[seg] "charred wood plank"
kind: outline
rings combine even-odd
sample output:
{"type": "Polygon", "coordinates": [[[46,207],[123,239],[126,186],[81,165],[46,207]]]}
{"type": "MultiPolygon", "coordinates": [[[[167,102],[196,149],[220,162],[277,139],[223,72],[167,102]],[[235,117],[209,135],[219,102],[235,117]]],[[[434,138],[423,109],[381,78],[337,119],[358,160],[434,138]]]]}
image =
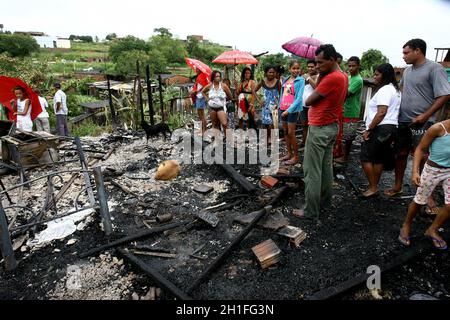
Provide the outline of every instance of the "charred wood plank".
{"type": "Polygon", "coordinates": [[[106,250],[112,248],[137,240],[149,237],[150,236],[161,233],[167,230],[173,229],[187,224],[187,222],[178,222],[170,224],[164,226],[152,228],[153,229],[143,231],[136,234],[127,236],[112,242],[106,244],[96,248],[90,250],[80,255],[80,258],[84,258],[106,250]]]}
{"type": "Polygon", "coordinates": [[[236,182],[248,193],[253,193],[257,190],[256,186],[249,181],[243,176],[236,171],[231,165],[224,164],[220,164],[220,165],[229,176],[236,182]]]}
{"type": "Polygon", "coordinates": [[[233,241],[212,263],[201,275],[193,284],[188,290],[188,294],[192,293],[203,281],[207,279],[209,275],[219,267],[234,250],[247,236],[253,229],[257,224],[266,214],[272,210],[272,206],[288,191],[289,187],[285,186],[277,191],[277,194],[269,202],[267,206],[262,209],[257,211],[257,215],[253,220],[233,241]]]}
{"type": "Polygon", "coordinates": [[[155,284],[164,289],[165,289],[172,294],[178,299],[183,300],[192,300],[192,298],[185,293],[176,286],[171,282],[165,278],[156,270],[152,268],[143,261],[128,251],[124,249],[118,249],[119,254],[121,255],[133,264],[139,268],[151,278],[155,283],[155,284]]]}

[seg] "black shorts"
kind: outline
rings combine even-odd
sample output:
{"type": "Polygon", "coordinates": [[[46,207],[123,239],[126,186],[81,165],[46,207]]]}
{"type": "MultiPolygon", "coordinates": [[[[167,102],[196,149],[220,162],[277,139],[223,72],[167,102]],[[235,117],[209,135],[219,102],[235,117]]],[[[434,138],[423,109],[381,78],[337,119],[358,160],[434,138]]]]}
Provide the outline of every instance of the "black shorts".
{"type": "Polygon", "coordinates": [[[396,152],[402,150],[406,150],[410,152],[414,151],[419,144],[425,132],[435,123],[431,122],[426,122],[425,124],[419,125],[413,125],[410,123],[399,123],[398,132],[397,138],[395,142],[395,148],[396,152]]]}
{"type": "Polygon", "coordinates": [[[394,140],[396,139],[397,133],[397,126],[393,125],[379,125],[372,131],[367,141],[363,141],[361,148],[360,160],[363,162],[368,162],[378,164],[383,164],[387,162],[393,155],[394,150],[393,147],[394,140]]]}

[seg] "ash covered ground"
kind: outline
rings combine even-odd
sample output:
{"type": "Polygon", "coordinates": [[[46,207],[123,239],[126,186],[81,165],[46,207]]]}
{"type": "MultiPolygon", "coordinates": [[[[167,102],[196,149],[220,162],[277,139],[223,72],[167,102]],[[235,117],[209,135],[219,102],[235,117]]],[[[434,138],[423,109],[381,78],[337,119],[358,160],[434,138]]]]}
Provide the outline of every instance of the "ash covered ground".
{"type": "MultiPolygon", "coordinates": [[[[368,266],[388,264],[412,248],[404,249],[396,239],[410,199],[388,199],[383,196],[372,200],[361,200],[349,182],[349,178],[360,190],[366,186],[355,147],[351,163],[335,172],[333,209],[321,215],[319,222],[295,216],[291,212],[303,205],[303,189],[293,189],[274,206],[273,213],[282,214],[292,226],[301,227],[309,236],[297,249],[271,230],[256,227],[219,268],[192,293],[194,299],[304,299],[323,289],[336,285],[366,272],[368,266]],[[256,261],[251,247],[271,238],[281,250],[281,262],[263,271],[256,261]]],[[[114,231],[111,240],[162,225],[155,220],[158,215],[171,213],[175,222],[197,220],[185,229],[176,229],[125,245],[131,251],[144,247],[154,251],[172,254],[170,258],[137,255],[144,261],[181,289],[185,291],[246,226],[233,222],[236,217],[260,209],[265,198],[274,192],[260,187],[257,195],[245,195],[240,188],[218,165],[181,165],[181,175],[169,182],[155,181],[154,176],[158,166],[164,160],[170,159],[174,143],[160,139],[150,140],[148,145],[142,135],[123,135],[106,135],[99,138],[81,139],[86,148],[107,151],[113,144],[116,148],[109,160],[97,162],[103,170],[114,231]],[[214,228],[194,216],[197,212],[223,204],[235,203],[233,207],[223,211],[220,207],[207,209],[219,218],[219,224],[214,228]],[[214,191],[205,195],[195,192],[192,188],[202,184],[212,187],[214,191]],[[113,181],[129,189],[133,195],[114,185],[113,181]]],[[[171,294],[158,289],[149,277],[123,259],[112,249],[82,260],[78,255],[108,242],[104,234],[97,214],[93,213],[77,224],[77,231],[66,238],[35,247],[26,244],[32,237],[16,239],[19,267],[13,272],[0,272],[0,299],[94,299],[172,299],[171,294]]],[[[405,264],[382,275],[382,290],[377,294],[384,299],[408,299],[413,293],[426,293],[440,299],[450,299],[450,264],[447,253],[431,251],[431,243],[429,250],[405,264]]],[[[41,181],[24,190],[24,205],[37,209],[42,206],[45,181],[41,181]]],[[[78,178],[58,205],[58,212],[63,212],[75,206],[74,199],[84,186],[83,178],[78,178]]],[[[374,295],[362,286],[344,294],[340,299],[375,299],[374,295]]],[[[419,241],[431,218],[422,214],[416,221],[412,242],[419,241]]],[[[241,173],[259,174],[260,166],[235,166],[241,173]]],[[[6,187],[17,184],[19,180],[15,174],[1,177],[6,187]]],[[[391,186],[393,173],[384,173],[381,188],[391,186]]],[[[26,173],[32,178],[44,174],[50,168],[40,168],[26,173]]],[[[23,223],[29,218],[24,211],[17,218],[17,223],[23,223]]],[[[84,194],[78,198],[79,206],[87,203],[87,198],[84,194]]],[[[405,186],[405,196],[414,194],[414,188],[405,186]]],[[[80,165],[75,162],[58,168],[76,168],[80,165]]],[[[301,165],[291,169],[291,173],[301,173],[301,165]]],[[[259,185],[259,178],[248,178],[253,184],[259,185]]],[[[437,191],[438,199],[442,204],[442,192],[437,191]]],[[[56,191],[64,184],[56,181],[56,191]]],[[[18,200],[18,194],[12,192],[13,200],[18,200]]],[[[71,174],[62,174],[66,182],[71,174]]],[[[15,212],[6,210],[10,218],[15,212]]],[[[444,231],[448,234],[448,223],[444,231]]]]}

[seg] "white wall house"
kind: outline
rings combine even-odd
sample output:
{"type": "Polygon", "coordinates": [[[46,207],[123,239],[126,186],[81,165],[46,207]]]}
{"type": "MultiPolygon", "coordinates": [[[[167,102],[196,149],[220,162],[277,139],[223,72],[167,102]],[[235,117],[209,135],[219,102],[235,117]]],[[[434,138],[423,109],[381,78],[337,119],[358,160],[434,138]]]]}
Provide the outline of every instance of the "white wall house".
{"type": "Polygon", "coordinates": [[[33,37],[37,42],[41,48],[59,48],[70,49],[71,47],[71,43],[69,39],[64,38],[60,38],[52,36],[33,36],[33,37]]]}

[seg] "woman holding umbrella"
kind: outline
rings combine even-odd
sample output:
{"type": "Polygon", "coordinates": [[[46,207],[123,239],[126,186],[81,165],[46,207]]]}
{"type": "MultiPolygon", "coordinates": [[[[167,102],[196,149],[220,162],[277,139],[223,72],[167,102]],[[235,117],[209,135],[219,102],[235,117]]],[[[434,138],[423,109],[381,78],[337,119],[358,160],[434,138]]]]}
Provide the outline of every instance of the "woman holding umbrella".
{"type": "Polygon", "coordinates": [[[203,88],[208,85],[209,81],[205,73],[203,73],[198,69],[196,69],[197,75],[196,81],[193,88],[192,94],[194,98],[195,107],[197,111],[198,117],[202,124],[202,135],[206,131],[207,123],[204,110],[206,106],[206,101],[201,92],[203,88]]]}
{"type": "Polygon", "coordinates": [[[201,92],[202,92],[203,88],[209,84],[209,80],[212,71],[209,66],[202,62],[198,60],[190,58],[185,58],[186,63],[190,67],[196,72],[197,76],[193,89],[190,93],[194,104],[197,111],[198,117],[202,124],[202,136],[206,129],[207,125],[204,110],[206,106],[206,102],[201,92]]]}

